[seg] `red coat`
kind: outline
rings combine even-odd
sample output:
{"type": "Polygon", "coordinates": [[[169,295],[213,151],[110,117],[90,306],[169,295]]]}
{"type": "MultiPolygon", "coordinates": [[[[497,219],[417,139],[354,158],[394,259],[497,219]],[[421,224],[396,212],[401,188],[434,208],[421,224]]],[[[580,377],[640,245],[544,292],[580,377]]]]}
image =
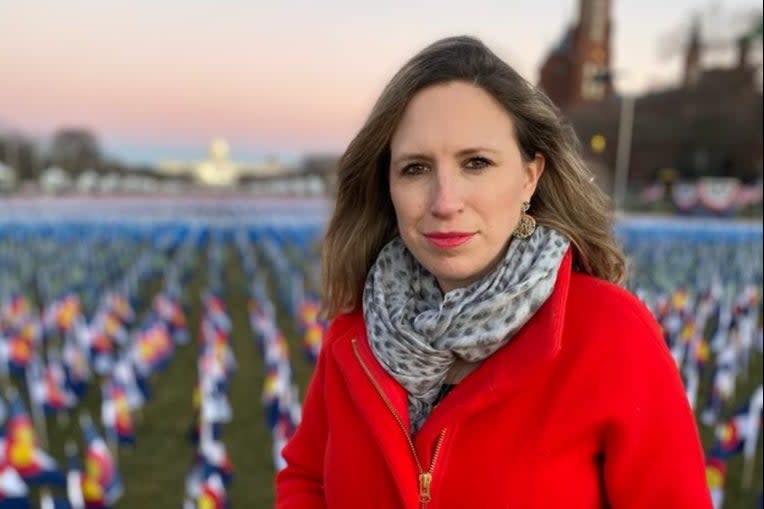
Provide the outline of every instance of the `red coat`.
{"type": "Polygon", "coordinates": [[[697,429],[676,366],[664,343],[658,326],[645,306],[625,290],[589,276],[571,272],[571,259],[566,255],[551,297],[513,339],[474,370],[436,407],[415,436],[410,438],[405,391],[382,367],[371,352],[361,312],[336,317],[330,327],[304,405],[302,423],[282,453],[288,465],[276,478],[276,509],[506,509],[711,509],[697,429]]]}

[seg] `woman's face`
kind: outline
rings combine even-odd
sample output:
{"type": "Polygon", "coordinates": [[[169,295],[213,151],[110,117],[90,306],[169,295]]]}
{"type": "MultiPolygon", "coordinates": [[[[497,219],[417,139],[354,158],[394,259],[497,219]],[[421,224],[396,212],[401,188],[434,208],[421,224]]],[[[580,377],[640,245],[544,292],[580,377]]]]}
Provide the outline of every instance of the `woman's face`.
{"type": "Polygon", "coordinates": [[[503,256],[510,237],[520,218],[522,202],[530,200],[544,167],[544,157],[538,153],[533,161],[523,162],[515,137],[512,119],[497,101],[483,89],[464,82],[455,81],[429,87],[420,91],[411,99],[391,140],[390,191],[402,240],[413,255],[436,279],[444,292],[470,284],[491,270],[503,256]]]}

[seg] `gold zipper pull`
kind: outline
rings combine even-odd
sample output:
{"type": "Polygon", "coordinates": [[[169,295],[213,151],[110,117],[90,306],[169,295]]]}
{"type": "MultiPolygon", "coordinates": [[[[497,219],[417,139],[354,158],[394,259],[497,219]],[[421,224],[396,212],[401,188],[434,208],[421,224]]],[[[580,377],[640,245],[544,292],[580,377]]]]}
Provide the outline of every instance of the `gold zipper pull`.
{"type": "Polygon", "coordinates": [[[419,492],[420,502],[426,503],[431,500],[430,487],[432,479],[432,475],[428,472],[424,472],[419,475],[419,492]]]}

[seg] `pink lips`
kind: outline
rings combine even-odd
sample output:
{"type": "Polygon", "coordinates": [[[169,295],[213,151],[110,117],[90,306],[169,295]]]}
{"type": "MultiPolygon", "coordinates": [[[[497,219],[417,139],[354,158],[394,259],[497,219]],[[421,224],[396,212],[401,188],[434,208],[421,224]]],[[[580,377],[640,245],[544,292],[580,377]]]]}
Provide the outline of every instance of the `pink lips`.
{"type": "Polygon", "coordinates": [[[440,248],[451,248],[459,246],[470,240],[474,235],[474,233],[458,232],[434,232],[425,234],[425,236],[431,243],[440,248]]]}

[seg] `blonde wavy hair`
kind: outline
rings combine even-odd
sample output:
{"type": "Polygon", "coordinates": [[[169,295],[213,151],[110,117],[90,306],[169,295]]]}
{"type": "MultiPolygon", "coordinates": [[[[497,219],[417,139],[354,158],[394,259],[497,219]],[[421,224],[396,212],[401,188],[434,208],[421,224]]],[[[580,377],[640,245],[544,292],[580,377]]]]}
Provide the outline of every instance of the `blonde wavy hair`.
{"type": "Polygon", "coordinates": [[[322,297],[325,317],[352,310],[360,305],[365,279],[381,248],[397,234],[396,218],[389,191],[390,140],[410,99],[419,91],[430,86],[452,81],[468,82],[488,92],[505,108],[512,118],[520,151],[527,163],[539,152],[545,156],[545,168],[531,202],[530,212],[538,223],[550,226],[569,238],[573,246],[573,269],[621,285],[626,275],[625,258],[613,234],[613,215],[609,199],[594,182],[594,177],[582,159],[578,140],[572,128],[545,94],[529,83],[478,39],[466,35],[439,40],[419,52],[398,71],[382,92],[365,123],[339,160],[335,208],[324,237],[322,249],[322,297]]]}

